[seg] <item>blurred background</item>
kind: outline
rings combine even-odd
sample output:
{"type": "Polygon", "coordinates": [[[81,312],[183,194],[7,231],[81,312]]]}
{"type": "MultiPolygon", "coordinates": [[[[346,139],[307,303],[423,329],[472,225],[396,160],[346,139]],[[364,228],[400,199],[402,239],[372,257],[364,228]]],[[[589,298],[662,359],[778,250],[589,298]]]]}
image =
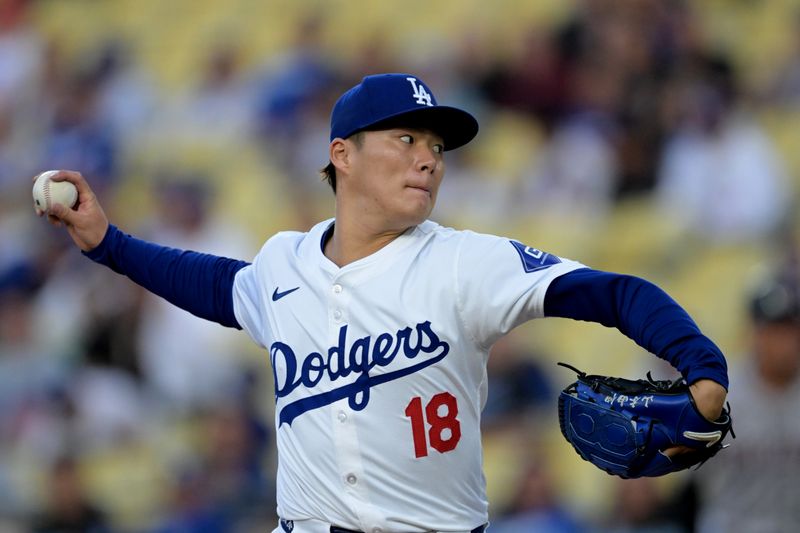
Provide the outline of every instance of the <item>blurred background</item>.
{"type": "Polygon", "coordinates": [[[447,174],[433,218],[446,225],[502,235],[597,268],[642,276],[660,285],[679,301],[729,357],[735,444],[699,470],[652,480],[620,481],[582,461],[559,434],[556,395],[575,375],[554,363],[564,360],[588,372],[629,376],[674,377],[673,370],[620,334],[597,325],[552,319],[528,323],[499,342],[490,361],[490,393],[484,416],[485,463],[494,532],[568,532],[796,531],[800,520],[800,327],[798,323],[798,185],[800,181],[800,0],[451,0],[394,2],[330,0],[0,0],[0,532],[269,532],[275,525],[272,379],[267,358],[245,336],[180,312],[81,256],[64,234],[33,215],[30,177],[51,167],[79,170],[91,181],[111,220],[125,231],[160,243],[250,260],[269,236],[283,229],[303,230],[333,213],[333,196],[317,172],[327,161],[328,112],[338,95],[370,72],[412,72],[429,83],[439,101],[469,108],[482,124],[476,142],[447,156],[447,174]]]}

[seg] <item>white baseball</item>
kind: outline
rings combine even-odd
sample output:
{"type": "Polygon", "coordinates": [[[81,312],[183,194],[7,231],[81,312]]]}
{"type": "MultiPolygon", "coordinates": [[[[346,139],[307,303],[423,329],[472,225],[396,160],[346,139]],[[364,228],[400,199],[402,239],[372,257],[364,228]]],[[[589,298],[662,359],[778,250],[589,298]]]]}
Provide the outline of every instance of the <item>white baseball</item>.
{"type": "Polygon", "coordinates": [[[32,192],[35,205],[40,211],[49,212],[53,205],[58,203],[70,208],[74,207],[78,199],[78,193],[75,185],[67,181],[53,181],[51,178],[57,174],[58,170],[50,170],[41,173],[36,177],[32,192]]]}

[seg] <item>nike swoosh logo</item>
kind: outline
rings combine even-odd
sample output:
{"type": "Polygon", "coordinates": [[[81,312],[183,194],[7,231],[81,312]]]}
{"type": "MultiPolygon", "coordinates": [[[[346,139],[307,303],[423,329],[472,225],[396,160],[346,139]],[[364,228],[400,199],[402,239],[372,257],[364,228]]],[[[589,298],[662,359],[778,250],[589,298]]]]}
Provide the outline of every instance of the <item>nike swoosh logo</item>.
{"type": "Polygon", "coordinates": [[[272,299],[273,301],[277,301],[287,295],[299,289],[300,288],[299,286],[280,293],[277,286],[276,288],[272,295],[272,299]]]}

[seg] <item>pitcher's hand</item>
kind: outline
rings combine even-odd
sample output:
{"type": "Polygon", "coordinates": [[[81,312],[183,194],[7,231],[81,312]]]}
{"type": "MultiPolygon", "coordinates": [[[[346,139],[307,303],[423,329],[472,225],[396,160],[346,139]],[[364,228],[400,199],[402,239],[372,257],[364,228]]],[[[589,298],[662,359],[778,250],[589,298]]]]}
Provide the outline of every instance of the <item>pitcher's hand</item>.
{"type": "Polygon", "coordinates": [[[714,421],[718,419],[725,404],[727,393],[726,389],[722,385],[712,380],[702,378],[689,386],[693,398],[698,409],[703,416],[710,421],[714,421]]]}
{"type": "Polygon", "coordinates": [[[50,179],[54,181],[69,181],[75,185],[78,192],[78,200],[73,210],[61,204],[53,205],[48,214],[34,206],[37,215],[42,217],[46,214],[50,223],[56,226],[64,226],[75,243],[83,251],[89,251],[101,244],[109,225],[108,220],[94,193],[83,176],[78,172],[65,170],[61,170],[50,179]]]}

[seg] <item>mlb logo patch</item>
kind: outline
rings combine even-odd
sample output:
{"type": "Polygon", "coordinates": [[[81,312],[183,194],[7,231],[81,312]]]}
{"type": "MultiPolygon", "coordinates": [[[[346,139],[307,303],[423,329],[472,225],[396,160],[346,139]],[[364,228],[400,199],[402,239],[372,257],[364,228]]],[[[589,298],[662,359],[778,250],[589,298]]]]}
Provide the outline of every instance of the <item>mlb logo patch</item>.
{"type": "Polygon", "coordinates": [[[561,263],[560,258],[538,249],[532,248],[516,241],[509,241],[518,253],[521,259],[523,267],[526,273],[529,273],[543,269],[555,264],[561,263]]]}

